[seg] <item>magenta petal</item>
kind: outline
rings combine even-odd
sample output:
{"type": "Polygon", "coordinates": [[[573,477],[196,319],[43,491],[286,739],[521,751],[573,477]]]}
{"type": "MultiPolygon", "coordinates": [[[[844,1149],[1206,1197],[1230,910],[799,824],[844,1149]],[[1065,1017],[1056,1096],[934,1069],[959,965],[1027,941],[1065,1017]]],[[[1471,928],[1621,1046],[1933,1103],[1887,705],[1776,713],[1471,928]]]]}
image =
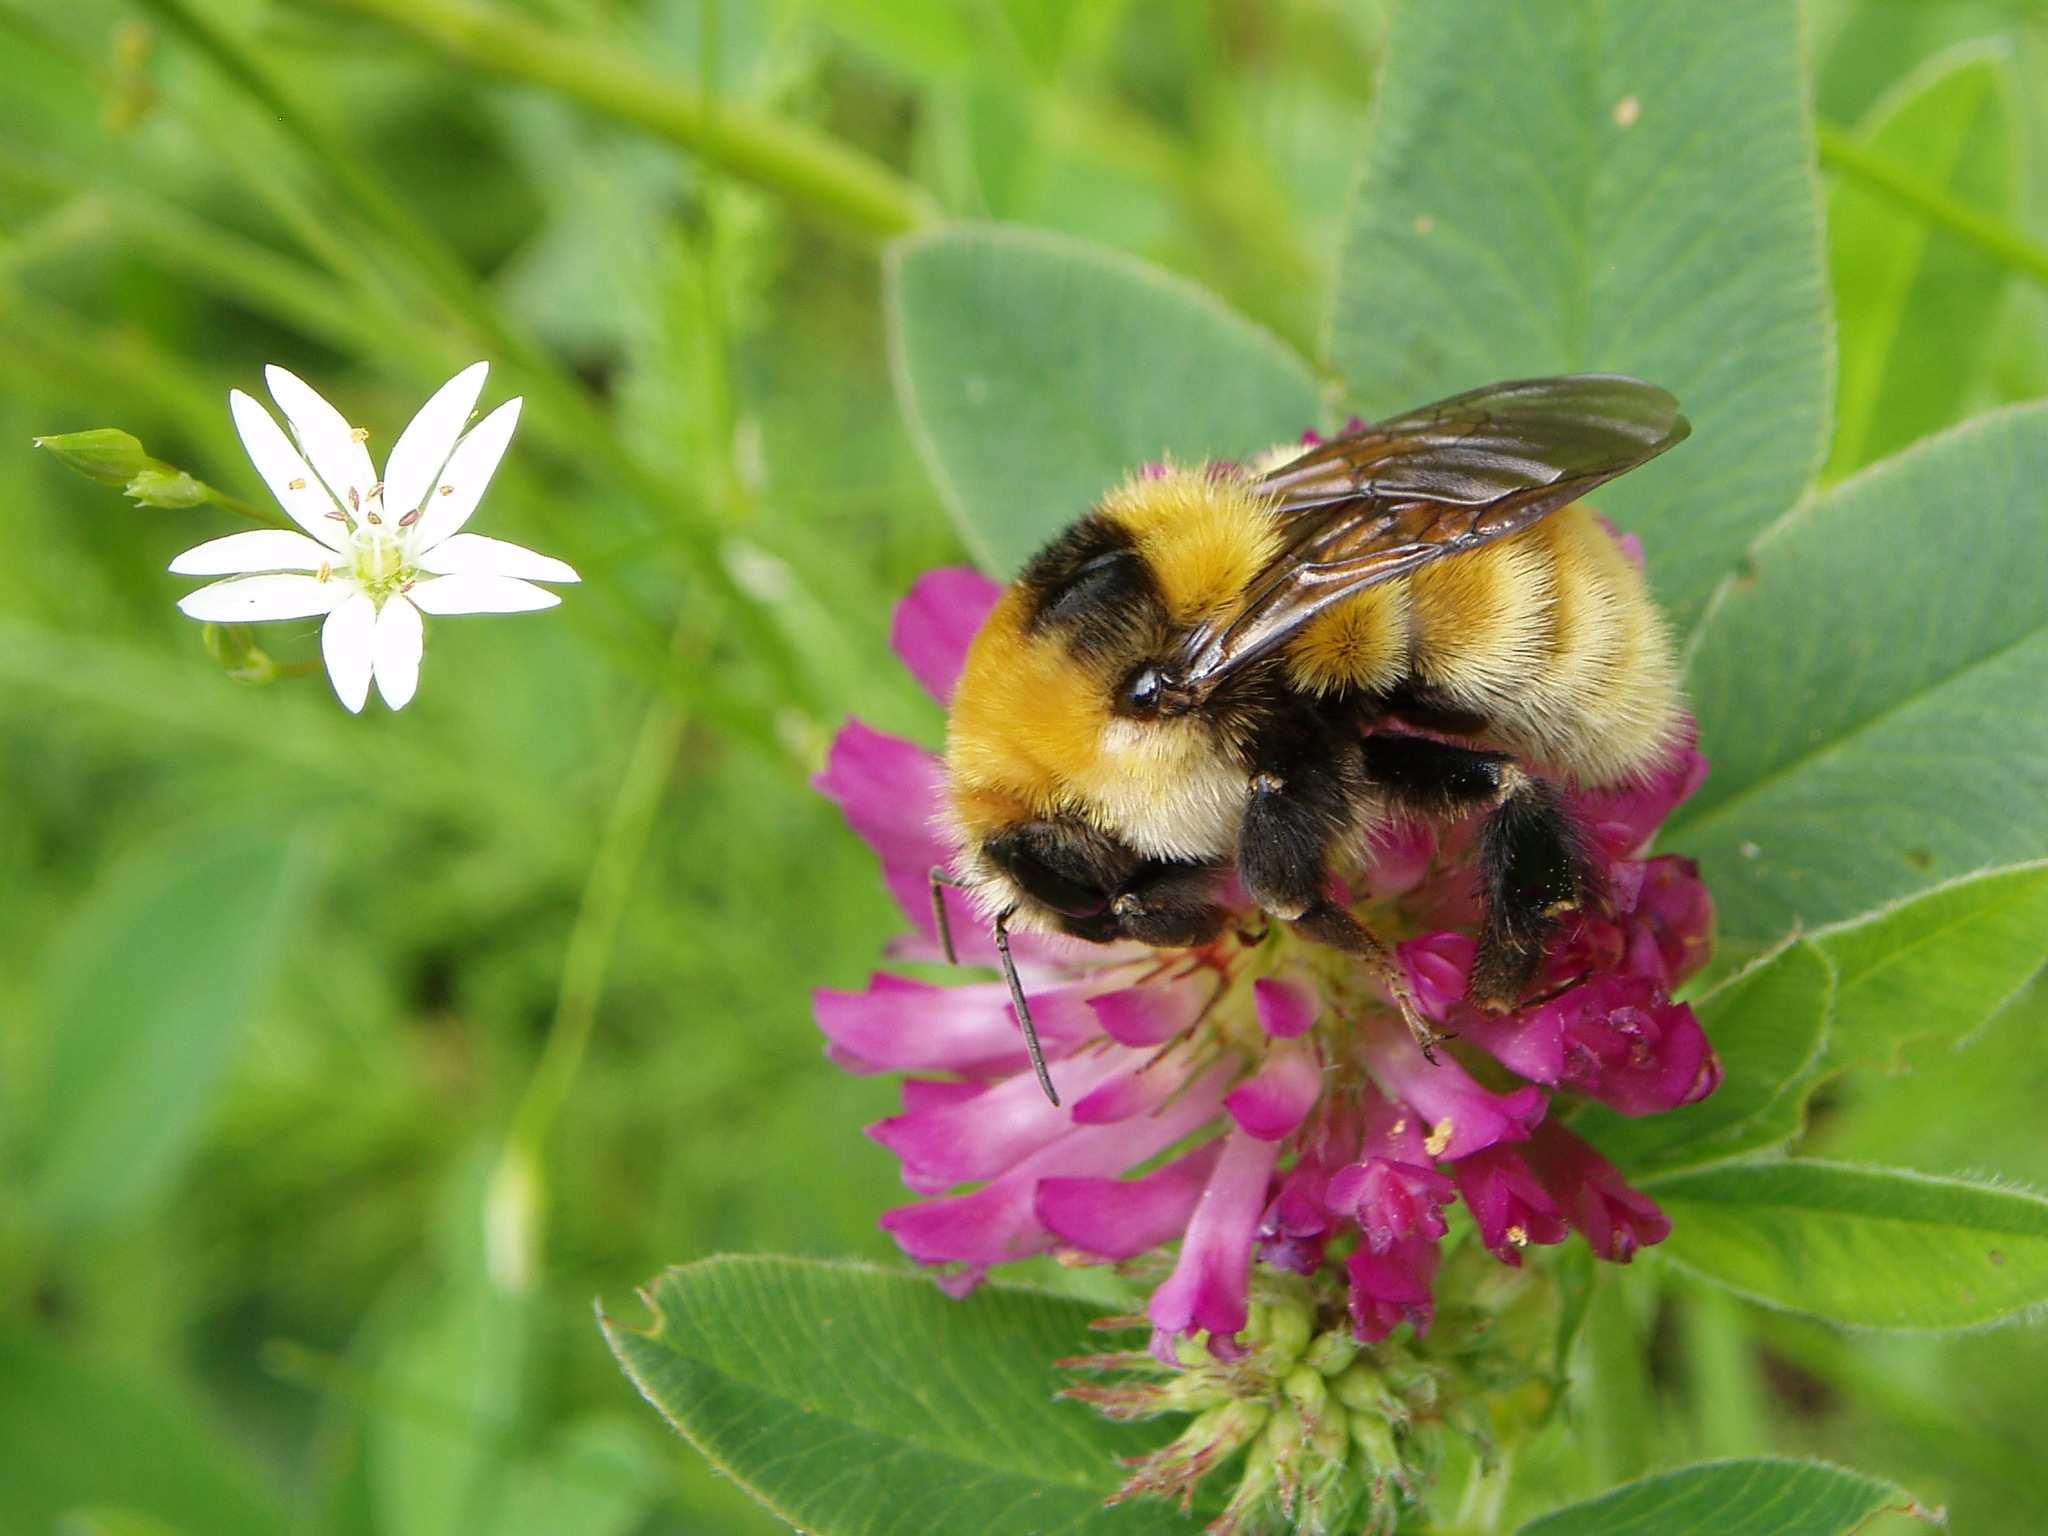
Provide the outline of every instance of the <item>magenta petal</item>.
{"type": "Polygon", "coordinates": [[[1048,1251],[1055,1239],[1036,1216],[1035,1195],[1041,1178],[1115,1175],[1156,1155],[1209,1122],[1217,1115],[1227,1075],[1219,1066],[1174,1098],[1157,1113],[1108,1126],[1072,1129],[973,1193],[914,1203],[884,1212],[880,1222],[910,1257],[925,1264],[993,1264],[1048,1251]]]}
{"type": "Polygon", "coordinates": [[[1309,981],[1298,979],[1260,978],[1254,982],[1255,1007],[1262,1027],[1269,1036],[1280,1039],[1293,1039],[1307,1032],[1321,1016],[1324,1004],[1319,992],[1309,981]]]}
{"type": "Polygon", "coordinates": [[[1321,1053],[1311,1040],[1275,1041],[1255,1075],[1234,1089],[1225,1099],[1225,1107],[1245,1132],[1262,1140],[1277,1141],[1291,1134],[1301,1123],[1320,1095],[1323,1086],[1321,1053]]]}
{"type": "Polygon", "coordinates": [[[1556,1084],[1565,1069],[1565,1043],[1562,1019],[1553,1008],[1542,1006],[1497,1016],[1475,1007],[1459,1007],[1452,1022],[1454,1034],[1481,1047],[1512,1071],[1537,1083],[1556,1084]]]}
{"type": "MultiPolygon", "coordinates": [[[[828,751],[826,769],[813,778],[813,787],[839,805],[853,830],[875,850],[883,865],[885,882],[909,918],[928,935],[934,933],[929,891],[929,870],[948,861],[952,852],[935,825],[944,802],[943,769],[937,758],[912,742],[876,731],[855,719],[840,730],[828,751]]],[[[957,893],[951,892],[956,931],[972,934],[981,924],[957,893]]]]}
{"type": "Polygon", "coordinates": [[[1222,1140],[1209,1142],[1139,1179],[1093,1178],[1050,1178],[1040,1181],[1035,1205],[1039,1220],[1063,1242],[1086,1253],[1120,1261],[1179,1239],[1193,1214],[1221,1154],[1222,1140]]]}
{"type": "Polygon", "coordinates": [[[1503,1263],[1519,1267],[1521,1249],[1530,1244],[1561,1243],[1569,1229],[1555,1201],[1536,1180],[1516,1148],[1496,1144],[1451,1165],[1460,1193],[1475,1219],[1485,1246],[1503,1263]]]}
{"type": "Polygon", "coordinates": [[[1689,716],[1670,755],[1641,779],[1615,788],[1584,792],[1571,797],[1572,807],[1585,830],[1609,858],[1632,857],[1651,840],[1673,810],[1700,788],[1709,773],[1707,759],[1696,750],[1697,730],[1689,716]]]}
{"type": "Polygon", "coordinates": [[[1157,1329],[1171,1336],[1202,1329],[1226,1342],[1246,1326],[1249,1268],[1257,1227],[1277,1159],[1278,1145],[1233,1129],[1224,1139],[1221,1155],[1189,1223],[1175,1270],[1151,1297],[1147,1312],[1157,1329]]]}
{"type": "Polygon", "coordinates": [[[1442,1256],[1437,1241],[1418,1231],[1394,1242],[1384,1254],[1362,1245],[1345,1261],[1350,1281],[1349,1304],[1356,1338],[1368,1343],[1384,1339],[1400,1322],[1410,1322],[1418,1335],[1427,1333],[1433,1319],[1433,1286],[1442,1256]]]}
{"type": "Polygon", "coordinates": [[[1506,1095],[1495,1095],[1478,1084],[1453,1058],[1439,1051],[1436,1063],[1428,1062],[1406,1030],[1387,1029],[1373,1044],[1369,1059],[1389,1092],[1415,1112],[1429,1129],[1427,1146],[1430,1157],[1453,1161],[1504,1140],[1524,1140],[1543,1116],[1548,1102],[1543,1090],[1531,1084],[1506,1095]]]}
{"type": "Polygon", "coordinates": [[[969,645],[1002,594],[1002,585],[968,566],[933,569],[920,576],[897,606],[892,625],[891,644],[908,669],[941,704],[947,703],[962,671],[969,645]]]}
{"type": "Polygon", "coordinates": [[[1133,987],[1096,994],[1089,1002],[1103,1031],[1120,1044],[1139,1048],[1161,1045],[1196,1023],[1216,993],[1216,978],[1212,972],[1197,970],[1175,977],[1152,977],[1133,987]]]}
{"type": "Polygon", "coordinates": [[[977,1097],[991,1086],[987,1081],[911,1077],[903,1080],[900,1086],[905,1112],[912,1113],[958,1105],[977,1097]]]}
{"type": "MultiPolygon", "coordinates": [[[[815,1018],[834,1048],[882,1068],[912,1071],[961,1071],[989,1075],[1021,1066],[1026,1058],[1006,986],[997,982],[948,987],[878,975],[865,992],[819,989],[813,996],[815,1018]]],[[[1087,1009],[1034,998],[1034,1018],[1044,1044],[1056,1055],[1086,1037],[1087,1009]]]]}
{"type": "Polygon", "coordinates": [[[1566,1057],[1562,1082],[1627,1115],[1640,1116],[1696,1102],[1720,1082],[1720,1065],[1690,1005],[1672,1003],[1655,981],[1638,976],[1602,976],[1585,983],[1547,1006],[1563,1014],[1566,1057]]]}
{"type": "Polygon", "coordinates": [[[1184,1049],[1150,1056],[1120,1051],[1118,1057],[1131,1063],[1071,1104],[1072,1119],[1076,1125],[1112,1124],[1156,1109],[1187,1080],[1189,1061],[1184,1049]]]}
{"type": "Polygon", "coordinates": [[[1435,830],[1424,821],[1393,824],[1375,831],[1369,846],[1365,883],[1372,900],[1388,900],[1406,894],[1420,884],[1429,872],[1437,851],[1438,839],[1435,830]]]}
{"type": "Polygon", "coordinates": [[[1584,1235],[1596,1256],[1624,1264],[1642,1247],[1656,1245],[1669,1235],[1672,1225],[1652,1198],[1630,1187],[1619,1171],[1581,1138],[1559,1126],[1547,1124],[1539,1129],[1524,1153],[1529,1166],[1560,1207],[1569,1223],[1584,1235]]]}
{"type": "Polygon", "coordinates": [[[1397,1240],[1419,1231],[1432,1240],[1443,1238],[1448,1228],[1440,1210],[1456,1193],[1452,1180],[1431,1167],[1373,1157],[1340,1170],[1329,1182],[1327,1200],[1332,1208],[1352,1213],[1373,1252],[1386,1253],[1397,1240]]]}
{"type": "MultiPolygon", "coordinates": [[[[936,1194],[959,1184],[991,1179],[1073,1128],[1069,1110],[1048,1102],[1031,1072],[1021,1072],[967,1101],[923,1109],[885,1119],[866,1128],[866,1133],[903,1159],[903,1180],[919,1193],[936,1194]]],[[[1064,1102],[1071,1103],[1107,1078],[1141,1061],[1136,1053],[1113,1048],[1051,1062],[1049,1072],[1064,1102]]]]}
{"type": "Polygon", "coordinates": [[[1440,931],[1398,944],[1395,956],[1402,966],[1422,1012],[1434,1022],[1443,1023],[1466,995],[1467,977],[1478,946],[1471,937],[1452,931],[1440,931]]]}

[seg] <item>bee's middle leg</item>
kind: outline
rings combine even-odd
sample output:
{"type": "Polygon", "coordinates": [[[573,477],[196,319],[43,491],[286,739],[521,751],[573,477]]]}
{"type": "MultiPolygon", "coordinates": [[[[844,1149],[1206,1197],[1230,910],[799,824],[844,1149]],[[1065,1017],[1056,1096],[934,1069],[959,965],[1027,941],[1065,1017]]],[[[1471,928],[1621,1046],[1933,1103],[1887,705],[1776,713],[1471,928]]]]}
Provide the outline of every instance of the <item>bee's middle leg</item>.
{"type": "Polygon", "coordinates": [[[1269,745],[1251,779],[1251,792],[1238,838],[1238,871],[1246,892],[1261,908],[1316,941],[1361,958],[1384,985],[1426,1054],[1440,1038],[1421,1013],[1409,982],[1381,939],[1330,896],[1332,849],[1354,835],[1371,793],[1356,739],[1335,731],[1321,736],[1269,745]]]}

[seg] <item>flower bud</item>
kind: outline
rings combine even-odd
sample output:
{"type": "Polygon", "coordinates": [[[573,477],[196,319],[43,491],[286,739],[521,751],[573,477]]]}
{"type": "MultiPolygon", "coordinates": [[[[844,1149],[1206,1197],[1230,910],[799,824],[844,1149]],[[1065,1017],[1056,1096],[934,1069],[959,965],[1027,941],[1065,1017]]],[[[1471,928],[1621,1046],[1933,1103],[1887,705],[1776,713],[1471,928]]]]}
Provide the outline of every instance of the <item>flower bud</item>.
{"type": "Polygon", "coordinates": [[[62,463],[82,475],[105,484],[125,487],[147,468],[160,467],[147,455],[139,439],[124,431],[110,428],[34,437],[33,444],[50,452],[62,463]]]}
{"type": "Polygon", "coordinates": [[[1303,1356],[1303,1362],[1327,1377],[1334,1377],[1342,1373],[1357,1357],[1361,1345],[1347,1328],[1321,1334],[1314,1339],[1303,1356]]]}
{"type": "Polygon", "coordinates": [[[198,505],[210,498],[207,488],[188,473],[169,466],[152,465],[143,469],[128,481],[124,489],[126,495],[145,505],[169,508],[184,508],[198,505]]]}
{"type": "Polygon", "coordinates": [[[252,629],[247,625],[207,623],[203,628],[204,643],[209,655],[223,666],[230,677],[238,681],[253,684],[270,683],[280,675],[276,664],[255,642],[252,629]]]}

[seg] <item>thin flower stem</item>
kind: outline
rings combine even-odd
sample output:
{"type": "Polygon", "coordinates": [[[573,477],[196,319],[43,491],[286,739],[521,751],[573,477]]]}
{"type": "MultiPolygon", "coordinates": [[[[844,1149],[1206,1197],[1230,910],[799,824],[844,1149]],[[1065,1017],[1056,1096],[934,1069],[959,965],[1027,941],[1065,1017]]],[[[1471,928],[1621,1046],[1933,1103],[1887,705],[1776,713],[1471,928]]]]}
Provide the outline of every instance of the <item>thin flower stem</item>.
{"type": "Polygon", "coordinates": [[[664,696],[647,707],[588,875],[564,961],[555,1010],[542,1052],[517,1106],[493,1178],[486,1209],[487,1268],[494,1282],[507,1291],[526,1291],[538,1276],[545,1209],[545,1142],[584,1062],[620,920],[683,738],[688,717],[664,696]]]}
{"type": "Polygon", "coordinates": [[[2048,248],[2012,225],[1969,204],[1878,151],[1873,150],[1836,125],[1822,120],[1816,124],[1820,164],[1881,192],[1899,204],[2037,282],[2048,285],[2048,248]]]}
{"type": "Polygon", "coordinates": [[[460,0],[338,0],[353,10],[375,17],[427,43],[451,59],[554,92],[653,133],[763,187],[880,236],[898,235],[938,219],[939,210],[923,189],[867,155],[813,129],[724,101],[714,107],[704,93],[655,70],[618,48],[544,28],[511,14],[460,0]]]}

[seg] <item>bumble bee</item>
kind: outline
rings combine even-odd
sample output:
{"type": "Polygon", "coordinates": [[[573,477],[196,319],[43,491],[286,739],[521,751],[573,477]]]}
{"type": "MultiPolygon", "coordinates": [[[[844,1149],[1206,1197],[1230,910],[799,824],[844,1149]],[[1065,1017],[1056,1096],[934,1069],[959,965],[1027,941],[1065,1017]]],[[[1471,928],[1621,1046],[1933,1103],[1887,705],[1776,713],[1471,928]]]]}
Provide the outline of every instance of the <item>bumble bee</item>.
{"type": "Polygon", "coordinates": [[[946,758],[955,864],[934,872],[934,907],[944,924],[939,882],[965,887],[991,921],[1041,1085],[1052,1095],[1007,944],[1010,927],[1175,948],[1213,941],[1227,921],[1218,893],[1229,872],[1263,913],[1372,964],[1427,1047],[1433,1041],[1381,943],[1332,892],[1372,831],[1397,819],[1484,815],[1476,841],[1482,915],[1468,998],[1495,1011],[1521,1001],[1561,915],[1600,898],[1594,866],[1561,789],[1621,784],[1653,767],[1671,748],[1680,706],[1671,638],[1639,571],[1579,496],[1680,443],[1691,430],[1670,393],[1630,377],[1583,375],[1496,383],[1310,447],[1268,468],[1154,466],[1126,481],[1025,564],[973,640],[951,707],[946,758]]]}

